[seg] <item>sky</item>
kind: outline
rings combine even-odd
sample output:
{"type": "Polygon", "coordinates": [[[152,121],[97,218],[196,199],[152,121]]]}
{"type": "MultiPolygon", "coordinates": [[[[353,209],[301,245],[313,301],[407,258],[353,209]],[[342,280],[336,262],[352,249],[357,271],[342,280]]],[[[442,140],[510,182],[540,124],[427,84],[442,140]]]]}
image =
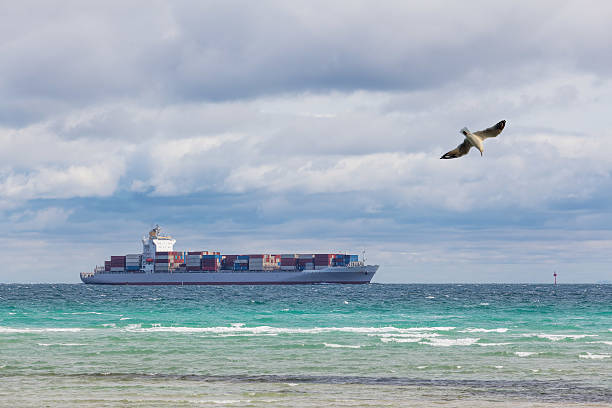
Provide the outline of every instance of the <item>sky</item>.
{"type": "Polygon", "coordinates": [[[564,283],[612,281],[612,3],[602,1],[430,2],[380,1],[202,1],[6,2],[0,15],[0,230],[1,282],[79,282],[78,275],[112,256],[141,251],[141,237],[156,223],[177,240],[176,250],[217,250],[224,253],[365,252],[368,263],[381,265],[374,283],[551,282],[553,270],[564,283]],[[439,160],[441,155],[461,143],[460,129],[481,130],[503,119],[508,123],[498,138],[486,140],[483,157],[475,150],[458,160],[439,160]]]}

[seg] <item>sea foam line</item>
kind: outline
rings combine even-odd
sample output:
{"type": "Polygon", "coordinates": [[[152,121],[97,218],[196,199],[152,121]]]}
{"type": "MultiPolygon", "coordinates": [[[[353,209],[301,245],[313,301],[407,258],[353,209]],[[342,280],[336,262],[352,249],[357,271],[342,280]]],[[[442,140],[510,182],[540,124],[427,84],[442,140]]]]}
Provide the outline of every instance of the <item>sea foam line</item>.
{"type": "Polygon", "coordinates": [[[4,327],[0,327],[0,333],[30,333],[53,332],[79,332],[85,330],[90,330],[92,329],[74,328],[22,328],[4,327]]]}
{"type": "Polygon", "coordinates": [[[76,332],[98,330],[116,330],[128,332],[155,332],[188,333],[231,334],[238,335],[242,334],[261,335],[294,334],[315,334],[337,332],[352,333],[384,336],[389,335],[401,337],[412,337],[427,338],[439,336],[436,331],[451,331],[456,327],[423,327],[401,328],[392,326],[378,327],[327,327],[297,328],[262,326],[247,327],[242,323],[234,323],[229,326],[203,327],[169,326],[163,326],[159,324],[153,324],[149,327],[144,327],[139,323],[127,325],[123,327],[118,326],[114,323],[104,323],[102,328],[95,329],[91,328],[80,328],[76,327],[70,328],[53,327],[45,328],[20,328],[0,326],[0,333],[32,333],[55,332],[76,332]]]}
{"type": "Polygon", "coordinates": [[[602,359],[609,358],[612,356],[608,354],[594,354],[587,352],[583,355],[584,354],[579,355],[579,358],[588,359],[602,359]]]}
{"type": "Polygon", "coordinates": [[[294,328],[263,326],[246,327],[241,324],[232,324],[231,326],[201,327],[167,326],[156,325],[152,327],[144,328],[137,324],[127,326],[121,330],[133,332],[165,332],[188,333],[236,334],[314,334],[334,332],[359,333],[366,334],[380,334],[391,333],[410,334],[416,331],[446,331],[454,329],[454,327],[435,327],[413,328],[399,328],[391,326],[381,327],[325,327],[303,328],[294,328]]]}
{"type": "Polygon", "coordinates": [[[361,348],[361,345],[344,345],[329,343],[323,343],[325,347],[334,348],[346,348],[357,349],[361,348]]]}
{"type": "Polygon", "coordinates": [[[541,334],[533,333],[529,333],[527,334],[523,334],[523,337],[534,337],[551,340],[552,341],[560,341],[566,339],[570,339],[575,340],[584,338],[589,337],[598,337],[598,335],[592,334],[547,334],[539,333],[541,334]]]}
{"type": "Polygon", "coordinates": [[[489,333],[495,332],[496,333],[504,333],[508,331],[508,328],[485,329],[483,329],[485,328],[466,328],[468,329],[461,330],[458,332],[467,333],[474,333],[478,332],[489,333]]]}
{"type": "Polygon", "coordinates": [[[469,346],[475,344],[480,338],[460,338],[456,339],[436,338],[432,338],[420,343],[421,344],[429,345],[439,347],[462,346],[469,346]]]}

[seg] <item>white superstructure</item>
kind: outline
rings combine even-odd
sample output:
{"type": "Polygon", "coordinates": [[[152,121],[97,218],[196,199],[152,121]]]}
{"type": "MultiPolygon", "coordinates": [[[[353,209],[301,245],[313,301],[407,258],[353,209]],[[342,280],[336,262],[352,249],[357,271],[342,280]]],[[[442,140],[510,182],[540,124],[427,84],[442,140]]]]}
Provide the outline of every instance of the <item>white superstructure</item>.
{"type": "Polygon", "coordinates": [[[143,246],[142,261],[142,268],[145,273],[154,273],[156,252],[166,252],[173,251],[173,247],[176,242],[176,240],[169,236],[165,236],[161,235],[161,229],[158,224],[149,232],[148,236],[143,237],[142,242],[143,246]]]}

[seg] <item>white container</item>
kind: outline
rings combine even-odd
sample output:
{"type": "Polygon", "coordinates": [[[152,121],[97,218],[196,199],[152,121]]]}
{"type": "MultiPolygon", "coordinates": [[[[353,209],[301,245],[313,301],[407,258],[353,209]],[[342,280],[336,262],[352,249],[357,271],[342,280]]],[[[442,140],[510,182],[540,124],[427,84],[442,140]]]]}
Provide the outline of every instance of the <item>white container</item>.
{"type": "Polygon", "coordinates": [[[311,259],[313,258],[313,254],[300,254],[298,257],[298,259],[311,259]]]}

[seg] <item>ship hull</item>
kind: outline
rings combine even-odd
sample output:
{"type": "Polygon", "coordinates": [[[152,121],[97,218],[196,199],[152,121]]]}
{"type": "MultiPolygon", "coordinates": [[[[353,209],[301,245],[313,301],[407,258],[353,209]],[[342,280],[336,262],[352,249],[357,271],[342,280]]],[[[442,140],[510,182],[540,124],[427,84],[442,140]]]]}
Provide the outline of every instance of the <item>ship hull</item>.
{"type": "Polygon", "coordinates": [[[326,283],[349,284],[363,284],[370,283],[379,265],[367,265],[365,266],[343,267],[333,267],[317,270],[291,271],[249,271],[241,272],[235,271],[199,272],[142,273],[138,272],[81,274],[81,280],[87,284],[128,285],[261,285],[284,284],[315,284],[326,283]]]}

